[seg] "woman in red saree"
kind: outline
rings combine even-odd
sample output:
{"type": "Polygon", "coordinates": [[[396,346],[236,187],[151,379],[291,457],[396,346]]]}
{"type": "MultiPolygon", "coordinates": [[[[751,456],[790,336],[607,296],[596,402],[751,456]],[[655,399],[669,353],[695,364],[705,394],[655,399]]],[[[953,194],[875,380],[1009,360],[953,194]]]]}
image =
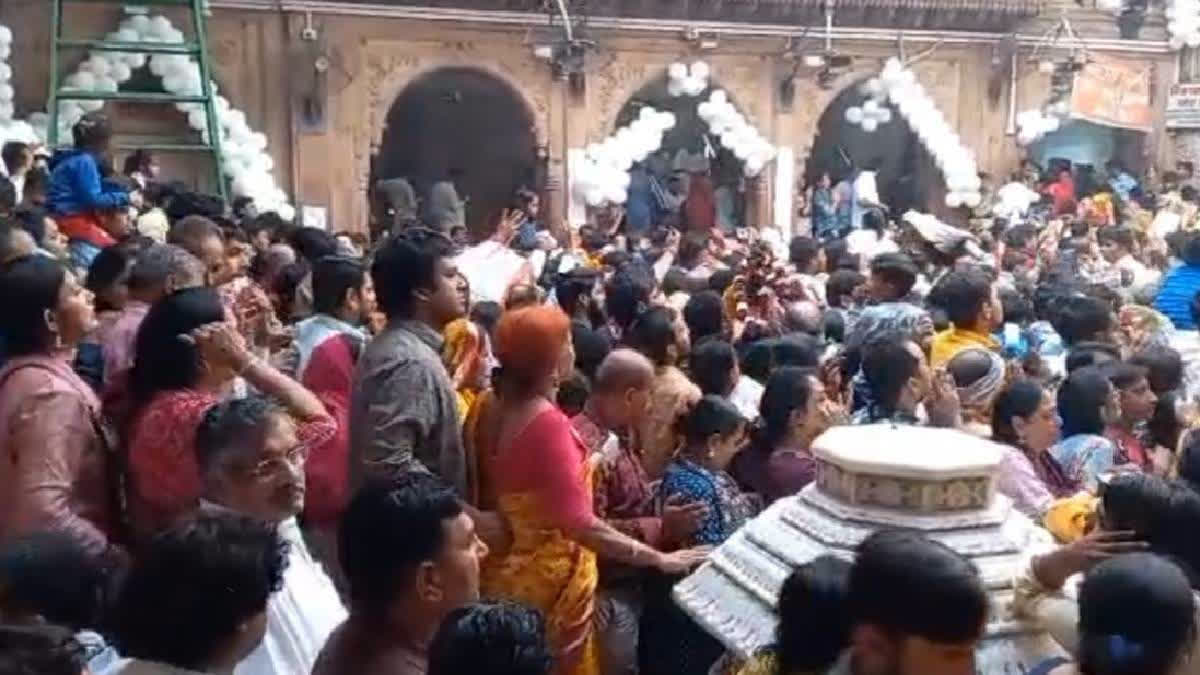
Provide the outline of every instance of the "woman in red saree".
{"type": "Polygon", "coordinates": [[[709,233],[714,227],[716,215],[716,205],[715,190],[711,177],[704,173],[695,173],[690,177],[688,193],[683,206],[687,230],[709,233]]]}
{"type": "Polygon", "coordinates": [[[598,675],[599,667],[592,629],[594,595],[597,581],[596,555],[618,562],[679,573],[702,560],[705,552],[693,550],[664,554],[620,533],[592,513],[592,469],[585,446],[573,430],[570,421],[553,403],[559,373],[566,372],[574,360],[569,318],[557,308],[542,305],[504,313],[497,327],[495,351],[502,367],[493,404],[474,421],[472,436],[496,439],[477,448],[480,470],[498,509],[511,526],[511,546],[488,557],[481,574],[481,587],[485,595],[518,601],[539,609],[546,618],[548,636],[556,655],[556,675],[598,675]]]}

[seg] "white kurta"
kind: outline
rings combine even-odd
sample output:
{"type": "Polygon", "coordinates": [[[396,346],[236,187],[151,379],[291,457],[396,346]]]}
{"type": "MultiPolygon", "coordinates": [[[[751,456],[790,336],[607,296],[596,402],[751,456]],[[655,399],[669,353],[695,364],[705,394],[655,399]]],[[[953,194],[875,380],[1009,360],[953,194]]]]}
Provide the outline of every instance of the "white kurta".
{"type": "Polygon", "coordinates": [[[303,540],[299,526],[294,518],[279,524],[280,536],[290,543],[289,564],[280,590],[272,595],[268,603],[266,634],[262,643],[236,667],[233,675],[293,675],[310,673],[320,651],[332,631],[348,617],[332,582],[320,564],[312,558],[303,540]]]}

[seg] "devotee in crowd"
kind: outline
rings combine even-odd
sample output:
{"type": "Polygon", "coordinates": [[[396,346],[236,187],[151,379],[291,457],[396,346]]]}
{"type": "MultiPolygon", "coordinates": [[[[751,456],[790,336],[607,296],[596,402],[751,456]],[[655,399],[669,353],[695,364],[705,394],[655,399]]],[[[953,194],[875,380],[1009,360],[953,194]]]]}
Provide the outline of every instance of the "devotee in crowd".
{"type": "Polygon", "coordinates": [[[992,335],[1003,323],[1003,310],[991,280],[979,271],[952,271],[938,281],[931,293],[936,293],[939,305],[945,312],[952,328],[935,335],[932,342],[930,363],[934,368],[944,366],[960,351],[973,347],[980,347],[990,350],[997,350],[1000,346],[992,335]]]}
{"type": "MultiPolygon", "coordinates": [[[[1149,550],[1191,577],[1200,564],[1191,536],[1200,513],[1200,336],[1200,225],[1195,190],[1176,174],[1163,184],[1114,164],[1105,175],[1062,161],[1028,169],[975,208],[892,214],[871,192],[893,199],[902,184],[885,173],[812,165],[811,229],[787,241],[737,204],[753,187],[721,159],[651,157],[634,166],[629,203],[586,210],[581,228],[563,228],[535,190],[515,189],[496,213],[478,212],[458,169],[422,203],[406,179],[397,179],[373,241],[350,221],[327,230],[300,226],[244,196],[229,205],[161,176],[148,150],[128,156],[125,177],[112,175],[108,121],[92,113],[77,125],[76,147],[58,154],[44,212],[28,150],[12,144],[0,154],[19,189],[0,181],[0,559],[0,636],[22,654],[76,649],[93,672],[337,673],[702,673],[865,674],[966,673],[982,626],[978,574],[954,554],[911,533],[876,533],[865,540],[853,567],[822,557],[798,567],[782,587],[778,641],[745,662],[676,605],[671,588],[715,547],[734,541],[762,506],[832,496],[819,469],[826,430],[849,424],[928,425],[998,443],[995,491],[1066,549],[1032,551],[1033,567],[1017,571],[1021,614],[1050,624],[1070,659],[1025,665],[1039,675],[1191,672],[1177,627],[1185,623],[1177,580],[1159,557],[1122,568],[1123,555],[1149,550]],[[223,535],[194,525],[240,514],[267,521],[266,529],[223,535]],[[1145,615],[1154,635],[1095,603],[1111,597],[1145,615]],[[161,552],[164,542],[192,557],[166,574],[161,552]],[[1103,571],[1088,589],[1060,579],[1103,571]],[[33,621],[58,624],[58,632],[35,633],[33,621]],[[1137,601],[1120,599],[1127,588],[1147,589],[1137,601]],[[195,565],[200,588],[184,587],[195,565]]],[[[918,463],[927,448],[899,448],[918,463]]]]}
{"type": "Polygon", "coordinates": [[[326,638],[347,616],[331,580],[309,552],[296,519],[305,505],[305,456],[309,446],[300,440],[296,424],[284,408],[255,395],[223,402],[208,409],[196,433],[196,452],[204,489],[199,510],[217,513],[232,512],[276,525],[280,538],[288,544],[288,563],[281,586],[268,600],[266,633],[262,643],[238,665],[234,675],[283,674],[310,671],[326,638]]]}
{"type": "Polygon", "coordinates": [[[86,269],[100,250],[113,244],[126,233],[128,214],[119,214],[131,204],[129,191],[111,181],[102,179],[101,164],[107,162],[112,139],[112,131],[108,118],[101,113],[86,113],[72,128],[74,147],[57,151],[50,161],[51,179],[47,194],[47,206],[58,220],[60,230],[68,237],[72,263],[81,269],[86,269]]]}
{"type": "Polygon", "coordinates": [[[126,535],[118,485],[114,484],[115,435],[102,414],[98,394],[71,368],[75,346],[96,327],[92,295],[63,266],[42,256],[28,256],[6,263],[0,271],[0,303],[7,317],[4,344],[7,360],[0,374],[0,444],[5,448],[6,468],[0,475],[0,542],[42,529],[64,530],[78,537],[95,553],[120,547],[126,535]]]}
{"type": "Polygon", "coordinates": [[[454,675],[467,672],[482,675],[548,675],[552,672],[553,660],[546,639],[544,620],[539,612],[515,603],[482,601],[451,611],[443,621],[429,647],[429,675],[454,675]]]}
{"type": "Polygon", "coordinates": [[[276,532],[275,525],[244,516],[221,513],[188,518],[155,535],[139,554],[122,583],[113,606],[112,629],[116,648],[126,660],[110,672],[116,675],[170,675],[180,673],[219,675],[231,672],[261,645],[268,626],[268,606],[271,596],[282,587],[288,563],[288,543],[276,532]]]}
{"type": "Polygon", "coordinates": [[[558,309],[544,306],[523,309],[503,315],[497,328],[495,351],[503,372],[497,382],[498,409],[494,418],[482,427],[490,431],[491,446],[478,448],[481,479],[512,530],[512,545],[486,562],[482,585],[487,595],[517,599],[545,613],[549,638],[562,672],[589,673],[597,666],[592,621],[597,576],[596,555],[618,562],[678,574],[702,560],[704,553],[688,550],[665,554],[620,533],[595,515],[589,488],[592,468],[583,445],[573,433],[570,422],[553,404],[550,397],[558,377],[573,361],[568,318],[558,309]]]}
{"type": "Polygon", "coordinates": [[[340,562],[348,583],[349,617],[330,635],[312,671],[313,675],[424,675],[429,669],[430,646],[440,625],[453,611],[479,599],[481,563],[489,552],[452,488],[435,476],[422,472],[410,472],[393,480],[370,479],[352,498],[342,518],[338,534],[340,562]]]}
{"type": "Polygon", "coordinates": [[[0,672],[13,673],[36,673],[40,675],[76,675],[89,672],[82,647],[70,631],[58,626],[50,625],[16,626],[0,624],[0,672]]]}
{"type": "Polygon", "coordinates": [[[20,204],[23,198],[26,177],[34,165],[34,156],[32,148],[26,143],[18,141],[11,141],[4,143],[0,149],[0,158],[3,162],[6,174],[14,189],[15,197],[14,204],[20,204]]]}
{"type": "Polygon", "coordinates": [[[207,287],[181,290],[165,298],[149,310],[138,333],[135,362],[129,378],[133,412],[126,429],[130,486],[128,494],[131,519],[140,537],[161,528],[196,505],[203,489],[195,455],[195,436],[207,410],[231,393],[235,378],[242,377],[254,390],[276,398],[300,424],[299,438],[308,445],[324,443],[336,430],[322,402],[309,390],[260,359],[254,357],[232,324],[225,321],[227,315],[216,291],[207,287]]]}

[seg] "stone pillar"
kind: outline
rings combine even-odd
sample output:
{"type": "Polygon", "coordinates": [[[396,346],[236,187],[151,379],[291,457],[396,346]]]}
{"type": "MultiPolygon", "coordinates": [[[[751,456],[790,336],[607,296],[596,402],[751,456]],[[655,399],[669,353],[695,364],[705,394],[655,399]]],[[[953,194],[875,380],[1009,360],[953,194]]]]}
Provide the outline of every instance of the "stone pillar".
{"type": "MultiPolygon", "coordinates": [[[[1189,161],[1200,168],[1200,129],[1183,129],[1172,132],[1175,161],[1189,161]]],[[[1179,83],[1191,83],[1200,81],[1200,49],[1186,47],[1179,52],[1179,83]]]]}

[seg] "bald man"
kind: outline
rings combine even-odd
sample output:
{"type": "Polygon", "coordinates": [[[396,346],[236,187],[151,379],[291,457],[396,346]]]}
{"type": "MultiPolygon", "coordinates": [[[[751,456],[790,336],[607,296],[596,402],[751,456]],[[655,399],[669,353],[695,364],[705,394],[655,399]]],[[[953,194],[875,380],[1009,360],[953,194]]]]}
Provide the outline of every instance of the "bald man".
{"type": "MultiPolygon", "coordinates": [[[[664,505],[661,517],[656,512],[653,492],[631,432],[647,414],[654,373],[652,362],[638,352],[628,349],[616,349],[608,354],[597,368],[590,397],[583,411],[571,421],[599,465],[594,490],[594,512],[620,531],[660,550],[671,548],[673,542],[683,541],[697,529],[707,514],[705,505],[670,502],[664,505]]],[[[599,644],[607,673],[636,673],[638,623],[641,611],[641,577],[637,571],[601,560],[601,582],[598,590],[596,610],[599,644]]]]}
{"type": "Polygon", "coordinates": [[[817,336],[821,336],[823,329],[823,312],[816,303],[808,301],[796,301],[788,305],[785,310],[784,321],[784,332],[797,332],[817,336]]]}

